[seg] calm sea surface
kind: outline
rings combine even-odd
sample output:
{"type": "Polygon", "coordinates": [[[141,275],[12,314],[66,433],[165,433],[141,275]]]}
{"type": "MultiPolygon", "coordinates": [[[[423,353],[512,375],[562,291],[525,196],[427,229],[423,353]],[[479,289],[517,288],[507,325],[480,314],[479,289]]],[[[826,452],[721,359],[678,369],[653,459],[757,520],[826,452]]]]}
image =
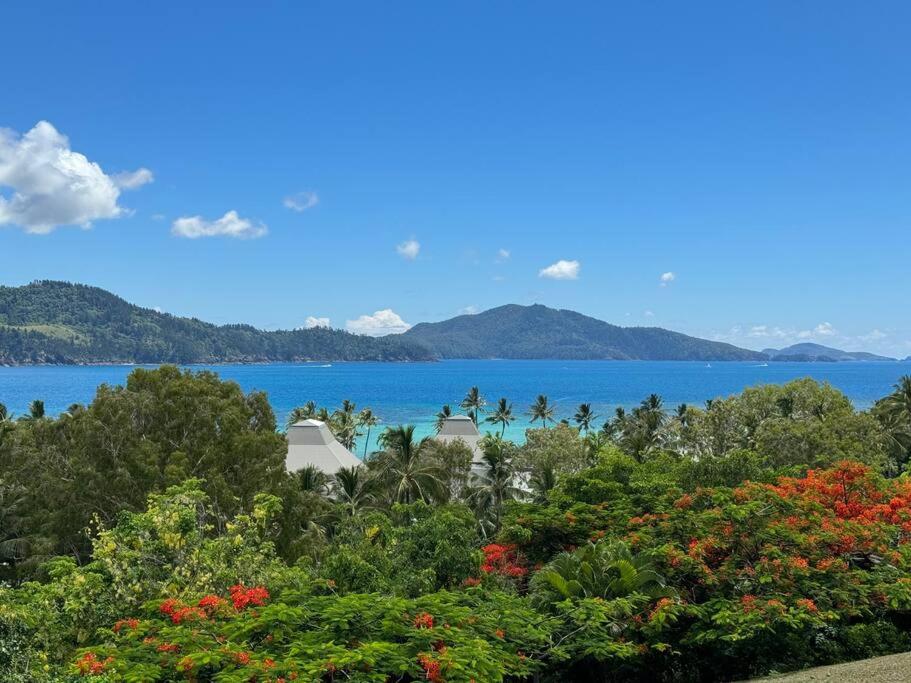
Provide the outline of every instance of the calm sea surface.
{"type": "MultiPolygon", "coordinates": [[[[901,375],[911,373],[911,363],[886,362],[822,363],[691,362],[541,361],[482,360],[429,363],[359,363],[190,366],[194,369],[212,369],[223,378],[236,381],[246,390],[265,390],[282,425],[291,408],[311,400],[332,408],[348,397],[360,408],[370,406],[385,424],[414,423],[422,434],[430,434],[434,415],[445,402],[456,408],[470,386],[478,385],[489,404],[504,396],[511,400],[518,418],[507,431],[507,436],[520,441],[528,421],[524,413],[537,394],[544,393],[557,405],[558,417],[571,416],[580,402],[590,402],[602,418],[619,406],[632,407],[652,391],[661,395],[669,408],[681,402],[700,404],[707,399],[731,394],[756,384],[784,382],[805,376],[828,382],[846,393],[858,408],[865,408],[890,391],[901,375]]],[[[48,414],[56,414],[75,402],[89,402],[99,384],[122,384],[133,367],[121,366],[61,367],[0,367],[0,401],[16,414],[26,412],[31,399],[44,399],[48,414]]]]}

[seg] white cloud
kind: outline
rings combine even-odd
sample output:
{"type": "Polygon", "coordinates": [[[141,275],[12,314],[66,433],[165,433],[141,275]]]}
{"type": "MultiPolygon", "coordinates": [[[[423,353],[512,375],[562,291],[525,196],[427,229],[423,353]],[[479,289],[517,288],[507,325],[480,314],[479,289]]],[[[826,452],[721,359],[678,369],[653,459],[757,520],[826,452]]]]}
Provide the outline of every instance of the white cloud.
{"type": "Polygon", "coordinates": [[[511,253],[508,249],[500,248],[497,253],[497,255],[495,259],[495,263],[502,263],[510,259],[511,253]]]}
{"type": "Polygon", "coordinates": [[[266,235],[268,231],[265,225],[261,223],[255,224],[250,220],[240,217],[236,211],[232,210],[225,213],[222,217],[212,221],[205,220],[201,216],[181,217],[173,222],[171,232],[176,236],[194,239],[204,237],[224,236],[242,239],[254,239],[266,235]]]}
{"type": "Polygon", "coordinates": [[[163,309],[159,306],[156,306],[152,309],[157,313],[162,314],[164,313],[163,309]]]}
{"type": "Polygon", "coordinates": [[[858,339],[865,341],[878,341],[887,337],[888,335],[878,329],[874,329],[869,333],[865,335],[861,335],[858,339]]]}
{"type": "Polygon", "coordinates": [[[303,212],[316,206],[319,202],[319,197],[316,192],[310,191],[304,191],[285,197],[282,204],[287,208],[297,212],[303,212]]]}
{"type": "Polygon", "coordinates": [[[469,305],[459,310],[458,313],[460,315],[474,315],[479,313],[479,308],[473,305],[469,305]]]}
{"type": "Polygon", "coordinates": [[[823,322],[814,327],[813,334],[816,336],[832,336],[836,334],[836,331],[832,324],[828,322],[823,322]]]}
{"type": "Polygon", "coordinates": [[[346,321],[346,328],[349,332],[371,336],[381,336],[406,332],[412,326],[403,320],[397,313],[390,309],[377,310],[373,315],[363,315],[356,319],[346,321]]]}
{"type": "Polygon", "coordinates": [[[152,220],[160,221],[165,219],[167,217],[163,214],[159,213],[156,213],[151,215],[152,220]]]}
{"type": "Polygon", "coordinates": [[[420,251],[421,245],[416,239],[409,239],[397,245],[396,250],[399,255],[408,260],[412,260],[416,259],[420,251]]]}
{"type": "Polygon", "coordinates": [[[148,169],[143,167],[131,172],[121,172],[113,175],[112,180],[117,187],[123,189],[134,189],[153,182],[154,178],[153,173],[148,169]]]}
{"type": "Polygon", "coordinates": [[[331,326],[330,322],[330,318],[326,317],[322,317],[308,316],[305,320],[305,329],[311,329],[319,327],[329,328],[331,326]]]}
{"type": "Polygon", "coordinates": [[[647,318],[651,318],[655,316],[654,315],[653,311],[649,310],[645,310],[643,314],[643,316],[647,318]]]}
{"type": "Polygon", "coordinates": [[[11,129],[0,129],[0,188],[11,188],[12,192],[7,196],[0,195],[0,225],[11,224],[20,226],[30,233],[45,234],[64,224],[89,228],[94,220],[116,218],[128,213],[117,204],[121,189],[132,189],[152,180],[152,173],[146,169],[112,176],[107,175],[97,163],[89,161],[85,155],[71,150],[68,138],[47,121],[41,121],[21,137],[11,129]]]}
{"type": "Polygon", "coordinates": [[[661,274],[659,279],[662,287],[665,287],[676,279],[676,273],[669,271],[661,274]]]}
{"type": "Polygon", "coordinates": [[[563,260],[561,259],[539,271],[539,277],[560,280],[574,280],[578,278],[581,265],[579,261],[575,260],[563,260]]]}

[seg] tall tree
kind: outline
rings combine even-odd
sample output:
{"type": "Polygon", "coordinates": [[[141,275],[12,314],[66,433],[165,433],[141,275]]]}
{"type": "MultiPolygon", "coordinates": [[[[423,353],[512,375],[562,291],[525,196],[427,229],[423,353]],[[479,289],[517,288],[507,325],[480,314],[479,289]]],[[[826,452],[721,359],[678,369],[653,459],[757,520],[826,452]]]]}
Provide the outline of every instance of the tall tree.
{"type": "Polygon", "coordinates": [[[574,416],[574,420],[585,434],[588,434],[592,424],[597,416],[593,411],[590,403],[581,403],[574,416]]]}
{"type": "Polygon", "coordinates": [[[381,444],[385,450],[379,457],[378,464],[380,475],[387,484],[390,498],[394,502],[412,503],[418,500],[430,501],[445,496],[445,476],[436,462],[425,454],[425,447],[429,442],[428,438],[418,441],[414,437],[415,428],[412,424],[388,428],[381,436],[381,444]]]}
{"type": "Polygon", "coordinates": [[[498,436],[486,436],[481,443],[483,451],[481,471],[474,473],[471,492],[469,496],[480,522],[481,529],[487,535],[495,535],[500,529],[503,506],[506,501],[515,499],[521,495],[521,490],[515,486],[515,471],[513,465],[514,445],[498,436]]]}
{"type": "Polygon", "coordinates": [[[486,420],[487,422],[501,425],[501,437],[505,435],[505,430],[511,422],[513,418],[512,408],[512,404],[508,403],[507,398],[500,398],[494,411],[486,420]]]}
{"type": "Polygon", "coordinates": [[[363,466],[341,467],[334,476],[332,484],[333,499],[342,504],[347,514],[353,517],[370,507],[374,501],[374,496],[372,482],[367,469],[363,466]]]}
{"type": "Polygon", "coordinates": [[[442,430],[443,425],[448,418],[452,417],[452,410],[450,405],[447,404],[442,406],[441,410],[436,414],[435,427],[436,432],[438,433],[442,430]]]}
{"type": "Polygon", "coordinates": [[[554,421],[555,408],[549,404],[547,395],[539,394],[535,401],[530,407],[529,412],[531,418],[530,421],[533,424],[540,419],[545,429],[548,421],[554,421]]]}
{"type": "Polygon", "coordinates": [[[477,426],[481,414],[486,406],[486,402],[481,395],[477,386],[473,386],[469,390],[465,397],[460,404],[461,408],[467,411],[477,426]]]}
{"type": "Polygon", "coordinates": [[[364,456],[366,456],[370,440],[371,429],[379,423],[379,419],[370,408],[365,408],[360,411],[358,421],[360,426],[367,427],[366,435],[364,447],[364,456]]]}

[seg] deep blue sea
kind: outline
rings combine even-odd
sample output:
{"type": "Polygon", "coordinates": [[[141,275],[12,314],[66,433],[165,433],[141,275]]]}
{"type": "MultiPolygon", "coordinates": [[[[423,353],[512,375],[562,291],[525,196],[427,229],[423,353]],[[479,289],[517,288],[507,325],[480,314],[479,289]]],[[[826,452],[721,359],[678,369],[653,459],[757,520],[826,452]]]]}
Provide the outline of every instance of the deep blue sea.
{"type": "MultiPolygon", "coordinates": [[[[544,393],[557,405],[558,417],[571,416],[579,403],[590,402],[601,418],[613,412],[616,406],[632,407],[651,392],[660,393],[669,409],[682,402],[700,404],[710,398],[729,395],[756,384],[779,383],[806,376],[828,382],[846,393],[858,408],[865,408],[889,392],[901,375],[911,373],[911,363],[883,362],[806,363],[594,361],[543,361],[479,360],[426,363],[322,363],[189,366],[193,369],[212,369],[225,379],[237,381],[245,390],[265,390],[281,425],[292,408],[311,400],[332,408],[348,397],[361,408],[370,406],[385,424],[414,423],[421,434],[430,434],[435,413],[447,402],[455,409],[469,387],[477,384],[490,405],[503,395],[512,401],[517,419],[507,431],[507,436],[521,441],[527,422],[525,412],[538,393],[544,393]]],[[[60,366],[56,367],[0,367],[0,401],[16,414],[26,412],[31,399],[44,399],[48,414],[57,414],[73,402],[90,402],[99,384],[122,384],[132,366],[60,366]]],[[[357,450],[363,452],[363,439],[357,450]]]]}

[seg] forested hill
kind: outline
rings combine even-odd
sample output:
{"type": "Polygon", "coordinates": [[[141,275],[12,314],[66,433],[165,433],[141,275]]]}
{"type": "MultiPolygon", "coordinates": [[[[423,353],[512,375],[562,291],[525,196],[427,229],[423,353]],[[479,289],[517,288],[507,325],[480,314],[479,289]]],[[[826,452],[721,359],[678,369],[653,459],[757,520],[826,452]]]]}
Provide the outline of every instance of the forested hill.
{"type": "Polygon", "coordinates": [[[245,325],[216,326],[196,319],[179,317],[136,306],[100,288],[54,281],[41,281],[20,287],[0,287],[0,364],[136,362],[141,363],[195,363],[317,360],[431,360],[433,355],[425,346],[413,340],[397,337],[373,338],[325,328],[267,332],[245,325]]]}
{"type": "Polygon", "coordinates": [[[653,327],[620,327],[568,310],[558,310],[539,305],[528,306],[506,305],[474,315],[464,315],[443,322],[417,324],[401,337],[425,343],[443,358],[584,359],[650,360],[766,360],[765,354],[653,327]]]}

